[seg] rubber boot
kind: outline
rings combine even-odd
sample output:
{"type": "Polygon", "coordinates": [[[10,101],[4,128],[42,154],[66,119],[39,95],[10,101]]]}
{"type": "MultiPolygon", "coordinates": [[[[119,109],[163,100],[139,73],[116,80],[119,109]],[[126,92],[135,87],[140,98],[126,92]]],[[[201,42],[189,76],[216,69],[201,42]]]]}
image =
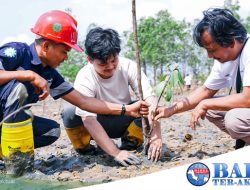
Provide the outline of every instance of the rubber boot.
{"type": "Polygon", "coordinates": [[[3,122],[2,128],[1,141],[1,145],[2,149],[3,159],[5,163],[7,174],[10,174],[14,176],[20,176],[25,173],[28,172],[32,172],[34,169],[34,142],[32,122],[31,118],[28,119],[24,121],[13,123],[7,123],[3,122]]]}
{"type": "Polygon", "coordinates": [[[135,150],[140,147],[143,143],[144,142],[143,135],[141,120],[142,119],[136,119],[131,123],[127,129],[126,133],[121,139],[121,144],[120,149],[123,150],[135,150]]]}
{"type": "Polygon", "coordinates": [[[91,136],[90,135],[88,131],[82,126],[77,126],[79,127],[71,128],[65,128],[68,136],[73,146],[77,153],[81,154],[85,154],[90,152],[94,150],[95,149],[93,145],[90,145],[91,136]]]}
{"type": "Polygon", "coordinates": [[[244,143],[246,142],[240,139],[237,139],[235,144],[235,148],[236,150],[244,147],[246,143],[244,143]]]}

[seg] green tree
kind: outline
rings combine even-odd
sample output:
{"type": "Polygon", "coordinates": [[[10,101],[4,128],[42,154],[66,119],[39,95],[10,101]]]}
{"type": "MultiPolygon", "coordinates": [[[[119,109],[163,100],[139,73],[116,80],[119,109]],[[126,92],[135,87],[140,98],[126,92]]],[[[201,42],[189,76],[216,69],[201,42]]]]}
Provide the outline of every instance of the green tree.
{"type": "MultiPolygon", "coordinates": [[[[157,80],[157,76],[162,75],[164,69],[168,63],[175,63],[179,61],[179,56],[176,55],[176,52],[182,48],[182,43],[181,43],[185,36],[183,25],[173,19],[167,10],[162,10],[155,15],[155,17],[141,18],[138,23],[138,37],[140,50],[140,54],[141,60],[145,73],[147,73],[147,68],[153,68],[154,82],[157,80]]],[[[134,58],[134,49],[133,44],[134,44],[132,35],[130,31],[123,32],[124,39],[127,40],[125,44],[126,48],[125,56],[129,58],[134,58]]]]}
{"type": "Polygon", "coordinates": [[[243,24],[247,30],[249,34],[250,32],[250,15],[244,20],[243,24]]]}
{"type": "MultiPolygon", "coordinates": [[[[68,81],[73,82],[78,72],[83,66],[87,64],[86,54],[82,52],[78,52],[74,50],[71,50],[68,54],[68,60],[64,61],[59,68],[59,71],[68,81]]],[[[83,48],[84,46],[84,42],[81,37],[78,37],[78,45],[83,48]]],[[[73,16],[73,12],[71,8],[66,8],[65,11],[69,14],[73,16]]]]}
{"type": "Polygon", "coordinates": [[[241,18],[238,12],[240,9],[240,5],[238,0],[236,0],[234,3],[233,0],[225,0],[224,3],[224,7],[230,9],[233,13],[236,18],[241,21],[243,25],[244,25],[248,32],[249,34],[250,32],[250,15],[247,15],[249,16],[245,19],[241,18]]]}
{"type": "MultiPolygon", "coordinates": [[[[87,64],[86,54],[83,52],[76,52],[75,50],[71,50],[68,54],[68,60],[64,61],[60,67],[59,68],[59,72],[67,79],[71,82],[73,82],[74,81],[77,74],[82,67],[87,64]]],[[[80,46],[83,47],[83,41],[79,41],[80,46]]]]}
{"type": "MultiPolygon", "coordinates": [[[[167,10],[162,10],[154,16],[140,18],[138,24],[138,36],[142,66],[145,73],[153,73],[154,84],[156,84],[161,75],[167,70],[166,65],[173,65],[178,63],[180,70],[182,70],[184,76],[187,68],[192,68],[194,74],[197,79],[203,81],[211,70],[213,64],[213,60],[208,58],[206,51],[195,44],[192,37],[193,29],[199,21],[197,19],[190,23],[184,20],[180,22],[173,19],[167,10]]],[[[122,36],[123,42],[122,54],[129,58],[134,59],[135,52],[133,38],[131,31],[125,31],[122,36]]],[[[242,20],[239,14],[240,6],[238,0],[224,0],[224,7],[230,9],[233,13],[244,25],[250,33],[250,16],[242,20]]]]}
{"type": "Polygon", "coordinates": [[[192,36],[194,27],[196,26],[199,21],[199,20],[195,19],[192,23],[188,23],[184,20],[186,35],[184,40],[183,41],[183,48],[181,52],[180,57],[183,56],[183,60],[182,58],[184,64],[183,68],[184,72],[186,71],[185,66],[189,66],[189,68],[192,68],[192,71],[196,79],[201,78],[200,76],[208,75],[211,69],[213,60],[208,58],[207,54],[205,49],[200,47],[196,44],[195,43],[192,36]]]}
{"type": "Polygon", "coordinates": [[[225,0],[224,3],[224,8],[226,8],[232,11],[235,17],[239,20],[241,20],[241,18],[238,12],[240,9],[239,1],[237,0],[235,2],[232,0],[225,0]]]}
{"type": "Polygon", "coordinates": [[[233,0],[225,0],[224,3],[224,7],[227,8],[232,11],[234,15],[238,20],[242,22],[242,23],[245,27],[247,30],[249,34],[250,32],[250,15],[247,15],[249,16],[245,19],[240,17],[239,13],[238,13],[240,9],[240,5],[238,0],[236,0],[234,3],[233,0]]]}

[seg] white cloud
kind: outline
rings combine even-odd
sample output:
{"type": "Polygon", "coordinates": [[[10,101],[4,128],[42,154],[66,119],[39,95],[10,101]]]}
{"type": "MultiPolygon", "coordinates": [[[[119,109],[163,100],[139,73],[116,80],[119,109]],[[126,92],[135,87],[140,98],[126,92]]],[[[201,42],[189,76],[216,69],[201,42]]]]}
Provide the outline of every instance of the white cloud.
{"type": "Polygon", "coordinates": [[[128,2],[132,2],[133,1],[123,0],[104,0],[105,4],[110,5],[120,5],[128,2]]]}
{"type": "Polygon", "coordinates": [[[165,1],[159,0],[151,1],[147,0],[149,1],[138,1],[137,6],[136,4],[138,18],[145,16],[152,16],[154,15],[161,10],[166,9],[170,9],[170,8],[172,5],[171,1],[165,1]]]}
{"type": "MultiPolygon", "coordinates": [[[[3,1],[0,7],[0,14],[3,27],[1,31],[0,40],[1,44],[12,40],[19,41],[23,40],[27,42],[32,42],[32,37],[27,36],[32,34],[29,29],[33,26],[37,18],[46,11],[56,9],[63,10],[66,8],[71,8],[75,17],[78,22],[78,27],[80,36],[85,36],[87,27],[92,23],[95,23],[101,26],[115,28],[119,33],[132,28],[132,15],[131,0],[55,0],[51,1],[47,0],[38,0],[34,1],[26,0],[12,0],[10,1],[3,1]],[[23,4],[27,5],[20,10],[20,8],[23,4]],[[6,15],[9,19],[4,19],[6,15]],[[23,34],[27,32],[27,35],[23,34]]],[[[179,0],[136,0],[137,15],[137,19],[143,17],[153,16],[162,9],[167,9],[174,18],[181,21],[184,17],[188,21],[192,21],[193,19],[202,17],[202,11],[212,6],[223,6],[224,0],[179,0]]],[[[241,8],[239,13],[242,17],[250,14],[249,4],[249,0],[239,0],[241,8]]]]}
{"type": "Polygon", "coordinates": [[[0,45],[2,45],[9,42],[24,42],[28,44],[32,43],[34,40],[35,39],[30,36],[26,34],[20,34],[16,36],[9,36],[5,38],[1,41],[0,45]]]}

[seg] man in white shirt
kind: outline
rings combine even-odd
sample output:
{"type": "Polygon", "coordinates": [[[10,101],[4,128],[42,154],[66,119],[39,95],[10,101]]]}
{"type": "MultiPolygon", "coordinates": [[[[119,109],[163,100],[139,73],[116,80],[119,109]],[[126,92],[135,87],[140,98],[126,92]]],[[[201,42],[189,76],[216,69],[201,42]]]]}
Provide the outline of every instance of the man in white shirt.
{"type": "Polygon", "coordinates": [[[196,90],[183,100],[166,109],[162,107],[158,109],[156,119],[163,117],[169,117],[174,114],[193,109],[190,125],[194,130],[199,118],[205,119],[205,116],[212,122],[223,131],[229,134],[232,138],[237,139],[236,144],[236,149],[250,144],[250,71],[250,40],[248,40],[247,32],[243,25],[234,17],[231,11],[224,9],[215,8],[204,11],[204,17],[198,24],[194,30],[194,39],[199,46],[205,48],[209,58],[215,59],[215,62],[211,72],[204,85],[196,90]],[[237,87],[237,94],[234,94],[223,97],[213,98],[218,90],[227,87],[237,87]],[[242,79],[243,89],[239,94],[241,81],[242,79]]]}
{"type": "MultiPolygon", "coordinates": [[[[120,41],[118,33],[112,29],[103,29],[99,27],[90,30],[86,36],[85,45],[85,49],[89,63],[80,70],[75,81],[74,86],[78,91],[86,96],[121,104],[126,105],[132,102],[130,87],[136,95],[138,94],[137,75],[137,67],[135,62],[124,58],[119,57],[120,47],[120,41]]],[[[124,109],[120,116],[110,115],[101,115],[76,108],[69,104],[62,113],[63,120],[68,135],[76,151],[83,154],[85,153],[89,146],[90,139],[92,138],[96,141],[97,145],[103,149],[108,154],[115,158],[115,160],[125,166],[131,164],[135,164],[135,156],[126,150],[136,149],[142,145],[143,141],[143,136],[141,122],[140,118],[123,115],[127,111],[124,109]],[[113,143],[112,138],[121,138],[122,143],[120,149],[113,143]]],[[[154,161],[158,160],[161,154],[162,146],[160,123],[157,121],[152,122],[152,119],[150,119],[153,129],[149,142],[148,158],[154,161]]],[[[142,71],[142,85],[145,101],[151,104],[149,111],[156,103],[157,99],[153,96],[152,89],[145,74],[142,71]]]]}
{"type": "Polygon", "coordinates": [[[192,78],[190,74],[187,74],[184,79],[186,88],[188,90],[190,90],[192,81],[192,78]]]}

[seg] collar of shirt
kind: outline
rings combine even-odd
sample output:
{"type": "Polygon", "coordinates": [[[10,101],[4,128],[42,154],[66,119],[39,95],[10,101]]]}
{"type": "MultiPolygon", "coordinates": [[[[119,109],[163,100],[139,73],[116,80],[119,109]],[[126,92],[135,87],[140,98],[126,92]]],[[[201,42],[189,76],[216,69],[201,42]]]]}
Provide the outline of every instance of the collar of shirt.
{"type": "Polygon", "coordinates": [[[35,47],[35,43],[33,43],[30,45],[30,49],[32,56],[32,58],[31,63],[34,65],[38,65],[42,64],[42,63],[38,55],[35,47]]]}

